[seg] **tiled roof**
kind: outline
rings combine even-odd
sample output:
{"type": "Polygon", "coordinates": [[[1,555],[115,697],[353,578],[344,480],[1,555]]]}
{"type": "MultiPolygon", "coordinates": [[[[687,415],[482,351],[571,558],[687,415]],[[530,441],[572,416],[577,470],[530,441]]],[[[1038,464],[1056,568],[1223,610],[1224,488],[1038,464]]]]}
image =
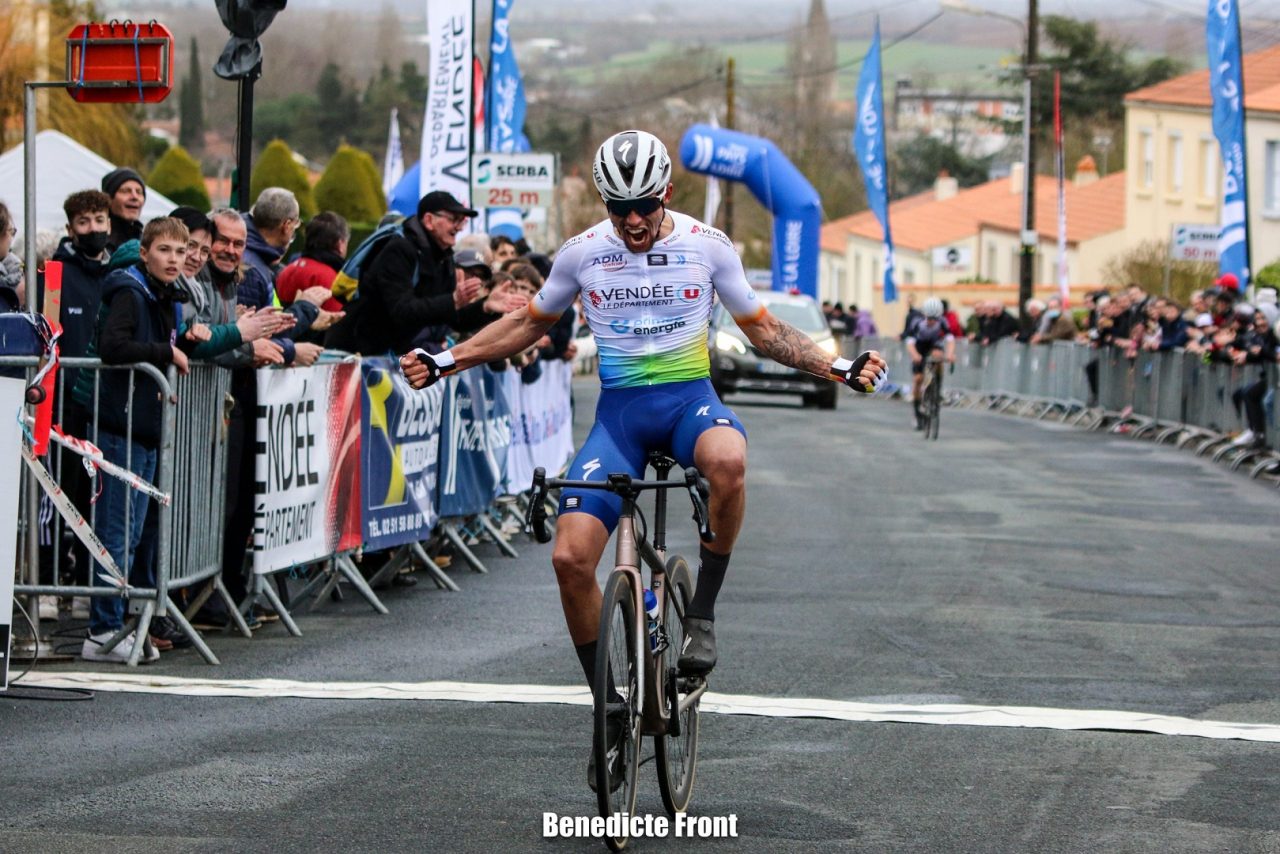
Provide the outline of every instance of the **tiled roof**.
{"type": "MultiPolygon", "coordinates": [[[[945,200],[935,200],[932,190],[890,204],[890,223],[895,246],[914,251],[923,251],[974,236],[983,227],[1020,232],[1022,194],[1013,192],[1008,177],[963,190],[945,200]]],[[[1124,174],[1120,171],[1082,187],[1066,184],[1068,242],[1076,243],[1123,228],[1125,203],[1124,174]]],[[[851,233],[870,240],[883,239],[879,223],[869,210],[830,223],[822,229],[821,244],[823,250],[842,254],[845,250],[845,236],[851,233]]],[[[1057,209],[1056,180],[1047,176],[1036,176],[1036,219],[1038,231],[1044,234],[1056,233],[1057,209]]]]}
{"type": "MultiPolygon", "coordinates": [[[[1246,109],[1280,112],[1280,43],[1269,48],[1246,54],[1243,60],[1243,72],[1246,109]]],[[[1136,102],[1212,108],[1208,69],[1202,69],[1131,92],[1126,97],[1126,103],[1136,102]]]]}

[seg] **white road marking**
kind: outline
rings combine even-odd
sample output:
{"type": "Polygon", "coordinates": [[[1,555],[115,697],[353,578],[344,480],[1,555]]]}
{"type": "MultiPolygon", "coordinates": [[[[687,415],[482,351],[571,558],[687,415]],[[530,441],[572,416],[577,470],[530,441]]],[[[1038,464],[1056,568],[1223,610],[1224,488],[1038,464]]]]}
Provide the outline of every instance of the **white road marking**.
{"type": "MultiPolygon", "coordinates": [[[[1010,727],[1067,730],[1102,730],[1280,743],[1280,724],[1256,724],[1214,721],[1138,712],[949,704],[917,705],[707,693],[703,696],[701,711],[714,714],[827,719],[857,722],[890,722],[961,726],[1010,727]]],[[[220,680],[125,673],[45,671],[27,674],[18,684],[36,687],[80,688],[101,691],[217,697],[388,700],[423,700],[498,703],[590,705],[590,697],[586,687],[453,682],[309,682],[275,679],[220,680]]]]}

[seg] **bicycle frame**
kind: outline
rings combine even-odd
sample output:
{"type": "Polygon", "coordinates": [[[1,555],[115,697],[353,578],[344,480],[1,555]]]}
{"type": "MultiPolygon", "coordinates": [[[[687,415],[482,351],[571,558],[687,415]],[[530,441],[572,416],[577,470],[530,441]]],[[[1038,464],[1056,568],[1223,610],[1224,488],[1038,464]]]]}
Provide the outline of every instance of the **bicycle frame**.
{"type": "MultiPolygon", "coordinates": [[[[614,572],[622,572],[628,576],[632,593],[636,636],[631,639],[644,654],[644,666],[637,675],[642,711],[642,735],[666,735],[671,727],[673,719],[669,711],[664,680],[660,678],[662,648],[653,651],[648,641],[643,595],[644,583],[641,567],[646,564],[650,570],[650,588],[657,599],[659,636],[665,641],[666,589],[666,518],[669,489],[684,486],[690,491],[701,538],[710,541],[714,537],[709,528],[705,483],[693,468],[687,469],[684,483],[666,479],[675,461],[663,455],[653,454],[648,461],[659,477],[656,481],[633,480],[629,475],[612,474],[603,482],[593,482],[546,479],[544,469],[535,470],[528,522],[536,540],[546,543],[551,537],[545,529],[546,514],[543,498],[548,488],[576,487],[609,490],[621,496],[623,504],[616,532],[614,572]],[[639,494],[647,490],[657,491],[651,541],[637,534],[635,521],[639,494]]],[[[678,727],[678,715],[699,699],[706,690],[706,681],[681,699],[675,720],[678,727]]]]}

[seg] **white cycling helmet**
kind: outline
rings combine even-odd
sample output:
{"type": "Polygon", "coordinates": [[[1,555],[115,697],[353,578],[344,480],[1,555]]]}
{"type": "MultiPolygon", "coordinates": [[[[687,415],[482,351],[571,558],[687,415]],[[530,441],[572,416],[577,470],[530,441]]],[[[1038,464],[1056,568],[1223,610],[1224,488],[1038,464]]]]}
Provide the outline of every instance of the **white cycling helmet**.
{"type": "Polygon", "coordinates": [[[593,161],[593,177],[598,191],[605,202],[615,200],[622,201],[661,196],[670,182],[672,171],[670,158],[664,145],[655,135],[639,130],[627,130],[608,137],[598,150],[593,161]]]}
{"type": "Polygon", "coordinates": [[[922,314],[928,318],[938,318],[942,316],[943,312],[943,305],[941,299],[934,297],[930,297],[924,301],[922,308],[922,314]]]}

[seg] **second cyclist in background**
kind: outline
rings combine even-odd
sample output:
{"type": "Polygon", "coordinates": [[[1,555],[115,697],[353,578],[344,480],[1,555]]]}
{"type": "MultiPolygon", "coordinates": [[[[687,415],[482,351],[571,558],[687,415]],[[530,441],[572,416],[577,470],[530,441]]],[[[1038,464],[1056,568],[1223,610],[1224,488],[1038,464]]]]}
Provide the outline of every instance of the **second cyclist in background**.
{"type": "Polygon", "coordinates": [[[921,314],[908,332],[905,341],[908,354],[912,361],[912,402],[917,430],[922,429],[923,425],[920,397],[927,357],[938,348],[942,348],[943,357],[948,364],[955,362],[955,340],[944,317],[942,300],[936,297],[929,297],[923,304],[921,314]]]}

